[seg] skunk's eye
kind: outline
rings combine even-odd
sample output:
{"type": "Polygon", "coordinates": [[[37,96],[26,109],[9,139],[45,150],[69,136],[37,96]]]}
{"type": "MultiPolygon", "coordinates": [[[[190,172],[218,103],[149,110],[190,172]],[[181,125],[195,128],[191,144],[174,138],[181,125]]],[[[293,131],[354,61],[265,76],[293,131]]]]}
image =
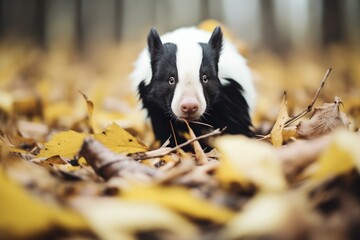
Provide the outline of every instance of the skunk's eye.
{"type": "Polygon", "coordinates": [[[202,78],[203,83],[207,83],[208,81],[208,76],[207,75],[203,75],[202,78]]]}
{"type": "Polygon", "coordinates": [[[168,80],[168,81],[170,85],[174,85],[175,83],[175,78],[174,77],[170,77],[168,80]]]}

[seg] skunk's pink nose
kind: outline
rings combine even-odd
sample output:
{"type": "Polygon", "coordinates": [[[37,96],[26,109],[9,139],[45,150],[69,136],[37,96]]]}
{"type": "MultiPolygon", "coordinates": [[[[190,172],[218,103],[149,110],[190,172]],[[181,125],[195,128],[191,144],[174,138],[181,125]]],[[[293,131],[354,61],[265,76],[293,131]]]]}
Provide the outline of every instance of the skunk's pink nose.
{"type": "Polygon", "coordinates": [[[185,114],[193,114],[197,112],[199,108],[199,106],[198,102],[194,99],[188,98],[190,99],[184,99],[180,106],[181,107],[181,111],[185,114]]]}

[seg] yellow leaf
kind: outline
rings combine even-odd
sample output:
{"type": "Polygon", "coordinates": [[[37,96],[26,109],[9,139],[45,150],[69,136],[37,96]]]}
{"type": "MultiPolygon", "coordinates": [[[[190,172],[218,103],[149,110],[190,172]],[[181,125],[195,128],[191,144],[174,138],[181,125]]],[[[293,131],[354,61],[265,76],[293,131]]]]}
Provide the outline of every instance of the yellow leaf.
{"type": "Polygon", "coordinates": [[[68,209],[46,204],[37,200],[29,195],[19,186],[5,175],[3,169],[0,169],[0,184],[1,188],[0,195],[1,202],[0,207],[0,230],[2,239],[18,239],[33,238],[30,236],[48,231],[53,228],[64,228],[64,229],[77,231],[89,229],[87,224],[83,217],[76,213],[68,209]]]}
{"type": "Polygon", "coordinates": [[[86,135],[82,133],[74,132],[76,131],[68,130],[70,131],[62,132],[58,133],[52,136],[52,139],[48,142],[44,144],[44,149],[42,149],[37,157],[40,158],[46,158],[58,155],[64,158],[68,158],[72,159],[77,154],[81,147],[84,139],[86,135]]]}
{"type": "Polygon", "coordinates": [[[46,105],[46,106],[44,109],[44,116],[45,120],[47,123],[51,123],[55,121],[59,121],[59,119],[64,117],[65,116],[73,116],[74,114],[74,108],[69,103],[63,102],[53,102],[51,103],[46,105]]]}
{"type": "Polygon", "coordinates": [[[22,149],[14,147],[7,147],[10,152],[23,154],[27,154],[28,152],[22,149]]]}
{"type": "Polygon", "coordinates": [[[94,130],[93,115],[94,107],[94,103],[88,99],[88,98],[85,94],[80,91],[80,93],[83,97],[86,102],[87,106],[88,113],[88,117],[89,125],[92,131],[92,133],[97,132],[95,128],[94,130]]]}
{"type": "Polygon", "coordinates": [[[140,202],[151,202],[157,204],[161,206],[165,206],[179,212],[196,218],[212,220],[214,222],[219,223],[223,223],[227,221],[232,218],[234,214],[228,209],[211,203],[205,200],[196,197],[192,195],[190,191],[184,188],[176,187],[165,187],[151,186],[149,187],[136,187],[127,191],[123,191],[121,195],[122,199],[140,202]]]}
{"type": "Polygon", "coordinates": [[[292,138],[297,138],[300,136],[297,134],[296,127],[297,126],[291,126],[283,128],[282,135],[282,137],[283,141],[287,141],[291,139],[292,138]]]}
{"type": "Polygon", "coordinates": [[[263,190],[275,191],[284,190],[286,187],[286,181],[282,171],[282,167],[278,159],[274,148],[267,143],[261,142],[241,136],[224,136],[216,139],[215,144],[216,148],[220,151],[222,155],[218,169],[216,173],[216,176],[222,183],[229,184],[236,181],[242,185],[246,185],[250,183],[254,183],[263,190]]]}
{"type": "Polygon", "coordinates": [[[148,151],[148,148],[129,133],[125,130],[115,123],[112,123],[106,130],[101,133],[97,134],[95,134],[95,139],[102,143],[104,146],[116,153],[126,153],[143,152],[148,151]]]}
{"type": "Polygon", "coordinates": [[[274,233],[282,233],[286,227],[286,230],[299,223],[296,217],[299,213],[305,215],[309,210],[305,201],[305,196],[302,194],[296,194],[260,193],[251,199],[237,215],[230,221],[226,224],[219,239],[245,239],[254,236],[274,236],[274,233]]]}
{"type": "Polygon", "coordinates": [[[283,131],[285,123],[289,118],[287,110],[287,107],[286,94],[284,94],[279,112],[277,118],[277,119],[271,131],[270,135],[272,144],[276,147],[281,147],[283,143],[283,131]]]}
{"type": "MultiPolygon", "coordinates": [[[[199,142],[200,141],[194,141],[193,143],[193,147],[195,151],[196,160],[199,165],[203,165],[207,163],[208,163],[208,159],[206,155],[199,142]]],[[[191,128],[188,122],[186,120],[184,121],[187,126],[189,132],[190,138],[191,139],[196,139],[197,136],[196,136],[194,132],[191,128]]]]}
{"type": "Polygon", "coordinates": [[[71,200],[73,205],[73,206],[81,212],[85,216],[100,239],[137,240],[136,233],[160,230],[165,231],[167,237],[162,239],[199,239],[199,232],[193,224],[183,217],[166,208],[165,206],[155,205],[151,203],[128,201],[115,198],[85,197],[78,197],[71,200]]]}
{"type": "Polygon", "coordinates": [[[318,160],[318,169],[314,172],[312,176],[314,179],[321,180],[331,176],[335,176],[340,174],[345,173],[357,166],[359,172],[360,170],[360,138],[359,134],[353,133],[349,131],[343,130],[339,130],[335,132],[332,142],[329,146],[321,155],[318,160]]]}
{"type": "Polygon", "coordinates": [[[13,109],[13,98],[12,94],[11,94],[5,91],[1,90],[0,91],[0,110],[4,110],[7,113],[11,113],[11,112],[13,109]]]}

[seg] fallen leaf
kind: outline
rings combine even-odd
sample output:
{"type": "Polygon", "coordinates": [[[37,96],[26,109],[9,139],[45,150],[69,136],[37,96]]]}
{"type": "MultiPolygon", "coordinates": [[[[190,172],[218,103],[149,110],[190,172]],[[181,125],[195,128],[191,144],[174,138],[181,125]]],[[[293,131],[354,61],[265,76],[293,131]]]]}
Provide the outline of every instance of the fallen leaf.
{"type": "Polygon", "coordinates": [[[45,143],[43,148],[37,156],[37,158],[47,158],[58,155],[64,158],[67,158],[72,159],[76,156],[80,149],[82,145],[84,139],[86,135],[82,133],[74,132],[76,131],[68,130],[70,131],[61,132],[53,135],[50,141],[45,143]]]}
{"type": "Polygon", "coordinates": [[[243,210],[227,223],[222,232],[220,239],[253,239],[268,239],[264,236],[271,236],[270,239],[296,239],[297,234],[300,234],[293,228],[299,228],[300,220],[303,219],[308,220],[307,215],[310,208],[306,205],[306,200],[303,195],[297,194],[285,194],[263,193],[258,195],[257,195],[246,204],[243,210]]]}
{"type": "Polygon", "coordinates": [[[1,202],[0,207],[0,230],[2,239],[29,239],[33,236],[40,236],[43,234],[61,229],[68,231],[89,231],[89,226],[85,219],[77,213],[68,209],[54,205],[50,205],[40,201],[32,197],[22,188],[14,182],[9,179],[4,173],[4,169],[0,169],[0,184],[1,188],[0,195],[1,202]]]}
{"type": "Polygon", "coordinates": [[[348,172],[353,168],[357,167],[360,173],[360,138],[359,134],[354,133],[344,130],[338,130],[333,136],[331,142],[323,153],[322,153],[317,161],[318,163],[318,167],[315,172],[311,174],[311,177],[316,180],[321,180],[325,179],[329,177],[336,176],[348,172]]]}
{"type": "Polygon", "coordinates": [[[279,112],[278,113],[277,119],[271,131],[270,135],[272,144],[276,147],[281,147],[283,143],[283,132],[285,124],[285,123],[289,118],[287,108],[286,93],[284,93],[282,101],[279,112]]]}
{"type": "MultiPolygon", "coordinates": [[[[195,156],[198,164],[202,165],[207,163],[208,161],[207,157],[199,142],[200,141],[194,141],[193,144],[194,149],[195,153],[195,156]]],[[[190,138],[191,139],[196,139],[197,137],[191,128],[189,124],[185,119],[184,121],[186,124],[189,132],[190,138]]]]}
{"type": "Polygon", "coordinates": [[[220,160],[219,168],[216,172],[216,176],[222,183],[229,184],[233,182],[237,182],[245,186],[251,183],[255,184],[263,190],[274,191],[280,191],[285,189],[287,185],[284,176],[281,165],[277,156],[275,149],[266,143],[247,138],[243,136],[224,136],[216,139],[215,144],[216,148],[221,152],[222,156],[220,160]]]}
{"type": "Polygon", "coordinates": [[[88,118],[89,124],[91,131],[91,133],[97,132],[96,130],[95,132],[94,126],[95,128],[93,121],[94,123],[93,119],[94,103],[88,99],[88,98],[85,94],[80,91],[80,93],[83,97],[86,102],[87,106],[88,114],[88,118]]]}
{"type": "Polygon", "coordinates": [[[284,127],[282,133],[282,137],[283,141],[288,141],[295,138],[295,139],[299,137],[298,132],[297,134],[296,126],[287,126],[289,127],[284,127]]]}
{"type": "Polygon", "coordinates": [[[30,138],[38,140],[42,140],[47,135],[49,131],[49,127],[45,124],[43,123],[33,122],[21,120],[17,122],[18,128],[19,133],[25,138],[30,138]]]}
{"type": "Polygon", "coordinates": [[[172,187],[150,186],[139,186],[122,192],[120,196],[122,200],[123,199],[135,202],[150,202],[157,205],[161,206],[165,206],[177,212],[199,219],[205,220],[209,220],[216,223],[223,223],[227,221],[233,217],[233,212],[228,209],[218,205],[213,204],[192,194],[190,190],[180,187],[172,187]]]}
{"type": "Polygon", "coordinates": [[[9,114],[12,112],[13,108],[13,95],[5,91],[1,90],[0,91],[0,109],[9,114]]]}
{"type": "Polygon", "coordinates": [[[306,168],[317,160],[322,153],[329,145],[332,139],[332,135],[325,135],[318,138],[310,140],[304,140],[296,141],[292,143],[288,144],[284,147],[277,149],[277,153],[280,161],[282,164],[284,173],[287,179],[291,182],[296,180],[306,168]]]}
{"type": "Polygon", "coordinates": [[[129,154],[127,153],[143,152],[148,151],[148,148],[142,143],[125,130],[115,123],[113,123],[107,127],[105,131],[94,135],[95,139],[97,140],[110,150],[116,153],[124,153],[129,154]]]}
{"type": "Polygon", "coordinates": [[[101,239],[111,239],[134,240],[138,239],[137,234],[138,233],[161,231],[166,233],[168,238],[159,238],[162,239],[197,239],[199,238],[197,229],[188,221],[164,206],[147,202],[138,202],[119,199],[101,198],[84,198],[78,197],[71,200],[72,205],[86,217],[87,221],[91,224],[92,228],[101,239]],[[171,238],[174,234],[175,238],[171,238]]]}
{"type": "Polygon", "coordinates": [[[330,132],[334,130],[338,127],[349,127],[349,121],[344,113],[340,111],[339,107],[342,103],[340,97],[335,97],[334,103],[326,103],[321,107],[315,108],[310,120],[306,121],[301,121],[297,126],[297,132],[301,137],[308,138],[314,138],[319,136],[330,132]]]}

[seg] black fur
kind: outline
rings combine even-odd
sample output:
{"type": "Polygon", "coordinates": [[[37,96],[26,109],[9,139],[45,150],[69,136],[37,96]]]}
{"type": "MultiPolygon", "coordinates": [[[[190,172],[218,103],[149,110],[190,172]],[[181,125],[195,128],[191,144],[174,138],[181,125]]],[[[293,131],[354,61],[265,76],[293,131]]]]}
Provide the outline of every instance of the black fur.
{"type": "MultiPolygon", "coordinates": [[[[138,87],[139,95],[143,102],[143,106],[148,112],[156,138],[163,144],[171,135],[170,142],[171,147],[176,145],[175,138],[178,144],[185,141],[183,134],[188,132],[186,125],[174,115],[171,109],[171,103],[178,79],[177,73],[176,58],[177,46],[172,43],[162,43],[158,34],[155,29],[151,29],[148,38],[148,47],[150,56],[152,73],[152,79],[147,86],[143,80],[138,87]],[[176,83],[172,85],[167,81],[171,77],[175,78],[176,83]],[[175,137],[173,133],[172,128],[175,130],[175,137]]],[[[201,66],[199,70],[199,81],[201,81],[203,86],[203,90],[207,105],[207,109],[199,121],[210,125],[216,128],[228,127],[225,132],[231,134],[242,134],[248,136],[253,136],[251,120],[249,114],[248,105],[242,94],[243,90],[239,83],[232,79],[226,79],[229,84],[222,85],[218,77],[218,63],[221,52],[222,44],[222,33],[220,27],[216,27],[207,43],[199,43],[203,51],[203,57],[201,66]],[[205,73],[208,77],[208,82],[204,83],[200,80],[205,73]]],[[[191,122],[191,126],[197,136],[205,133],[211,131],[211,128],[191,122]]]]}

